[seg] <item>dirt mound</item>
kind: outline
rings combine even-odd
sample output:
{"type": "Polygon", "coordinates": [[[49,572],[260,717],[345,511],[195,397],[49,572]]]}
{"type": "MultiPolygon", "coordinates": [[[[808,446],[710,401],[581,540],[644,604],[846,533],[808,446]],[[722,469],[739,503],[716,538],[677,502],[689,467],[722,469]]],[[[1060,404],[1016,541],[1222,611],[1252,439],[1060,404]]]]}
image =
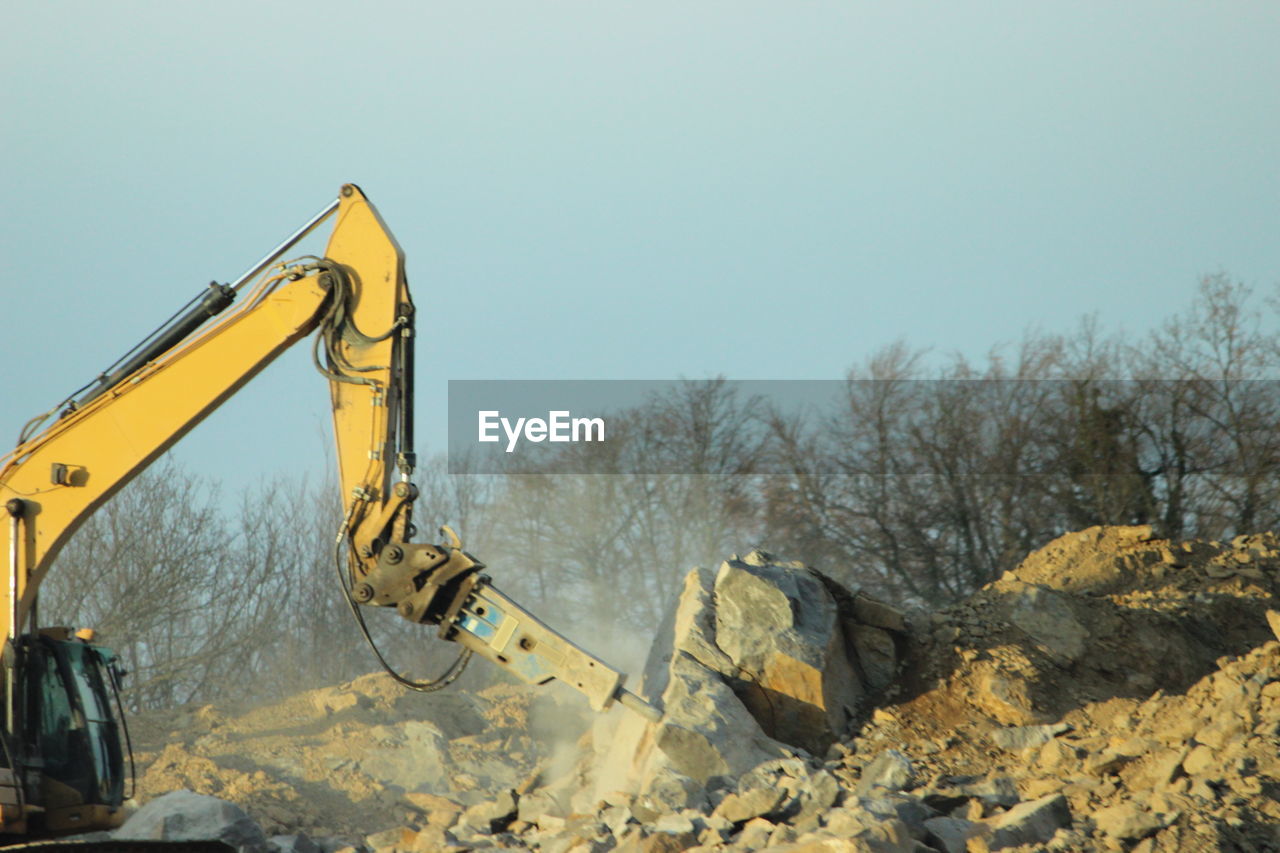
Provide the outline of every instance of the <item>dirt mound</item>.
{"type": "Polygon", "coordinates": [[[1274,638],[1265,616],[1280,596],[1280,545],[1273,534],[1238,538],[1229,544],[1199,542],[1173,543],[1153,538],[1149,527],[1093,528],[1061,537],[1028,557],[1022,565],[957,606],[931,615],[928,630],[915,633],[899,691],[930,713],[914,713],[915,705],[901,711],[942,733],[961,722],[994,721],[1008,726],[1048,722],[1084,705],[1119,698],[1143,699],[1157,690],[1179,693],[1216,668],[1221,657],[1241,654],[1274,638]]]}
{"type": "Polygon", "coordinates": [[[1280,627],[1280,543],[1274,535],[1241,536],[1229,543],[1164,541],[1139,528],[1094,528],[1065,536],[1029,556],[1020,567],[957,606],[930,616],[928,631],[914,635],[894,702],[883,705],[847,745],[840,772],[851,784],[880,751],[891,747],[908,755],[917,777],[942,790],[959,780],[1008,778],[1023,799],[1063,793],[1080,827],[1097,829],[1098,838],[1077,839],[1084,849],[1104,849],[1150,836],[1149,850],[1280,849],[1280,627]]]}
{"type": "MultiPolygon", "coordinates": [[[[1272,534],[1238,537],[1230,543],[1163,541],[1138,528],[1094,528],[1062,537],[1028,557],[1021,566],[954,607],[894,623],[892,610],[849,615],[860,597],[832,591],[840,613],[817,634],[798,600],[788,631],[809,636],[815,649],[843,634],[852,670],[861,674],[849,731],[820,756],[792,743],[755,767],[689,776],[678,759],[653,789],[613,790],[601,783],[600,761],[617,745],[620,711],[588,720],[575,696],[513,687],[420,697],[373,676],[238,716],[210,707],[148,720],[141,755],[143,797],[182,787],[238,802],[268,831],[344,837],[373,850],[523,849],[553,851],[775,850],[796,853],[832,850],[1280,850],[1280,541],[1272,534]],[[593,730],[573,751],[551,732],[576,733],[593,730]]],[[[714,663],[723,654],[733,667],[703,666],[685,687],[667,683],[664,694],[752,698],[739,682],[754,640],[722,632],[760,629],[776,635],[791,617],[780,603],[772,621],[721,618],[713,579],[705,572],[684,593],[702,609],[680,609],[655,647],[673,679],[692,669],[680,656],[714,663]]],[[[729,725],[723,702],[688,702],[680,714],[717,713],[715,733],[729,725]]],[[[767,660],[809,660],[786,636],[767,660]]],[[[834,713],[833,692],[824,689],[805,700],[834,713]]],[[[760,733],[723,731],[725,750],[760,733]]],[[[744,563],[753,583],[773,575],[744,563]]],[[[673,713],[661,725],[697,726],[673,713]]],[[[752,587],[751,598],[772,601],[770,590],[752,587]]]]}

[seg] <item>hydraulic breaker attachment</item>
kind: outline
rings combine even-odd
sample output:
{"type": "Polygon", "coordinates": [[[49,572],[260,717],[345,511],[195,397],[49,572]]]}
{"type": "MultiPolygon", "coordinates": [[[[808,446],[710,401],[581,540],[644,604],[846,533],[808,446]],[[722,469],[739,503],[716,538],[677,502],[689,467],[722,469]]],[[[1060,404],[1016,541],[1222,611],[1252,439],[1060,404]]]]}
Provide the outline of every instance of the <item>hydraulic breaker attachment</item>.
{"type": "Polygon", "coordinates": [[[394,606],[403,618],[418,623],[440,625],[440,635],[487,659],[530,684],[543,684],[556,678],[583,693],[594,710],[605,711],[615,701],[654,722],[661,718],[660,710],[623,687],[626,675],[562,636],[492,585],[481,563],[465,551],[451,529],[441,529],[447,543],[440,545],[397,543],[383,548],[373,569],[351,586],[353,600],[371,606],[394,606]]]}
{"type": "Polygon", "coordinates": [[[654,722],[662,716],[656,708],[622,686],[626,675],[581,648],[546,625],[488,582],[484,575],[479,575],[453,621],[442,627],[442,635],[485,657],[530,684],[543,684],[555,678],[582,692],[594,710],[604,711],[615,701],[654,722]]]}

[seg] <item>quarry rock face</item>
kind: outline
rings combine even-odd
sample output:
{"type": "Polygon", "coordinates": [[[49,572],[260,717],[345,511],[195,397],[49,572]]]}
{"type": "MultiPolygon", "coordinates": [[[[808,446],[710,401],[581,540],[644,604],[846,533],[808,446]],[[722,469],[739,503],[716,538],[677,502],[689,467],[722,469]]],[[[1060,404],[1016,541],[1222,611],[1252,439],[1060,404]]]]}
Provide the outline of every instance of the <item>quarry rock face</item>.
{"type": "Polygon", "coordinates": [[[815,571],[758,552],[689,573],[652,649],[641,689],[665,711],[657,725],[621,710],[575,718],[576,697],[506,686],[456,696],[433,707],[371,677],[239,716],[205,708],[138,733],[144,797],[185,786],[235,803],[273,834],[268,849],[375,851],[531,850],[552,853],[695,851],[955,851],[1280,851],[1280,543],[1272,533],[1238,537],[1230,542],[1171,542],[1138,528],[1094,528],[1066,535],[1027,557],[1022,566],[950,607],[906,621],[896,609],[840,587],[815,571]],[[553,744],[548,716],[570,737],[553,744]]]}

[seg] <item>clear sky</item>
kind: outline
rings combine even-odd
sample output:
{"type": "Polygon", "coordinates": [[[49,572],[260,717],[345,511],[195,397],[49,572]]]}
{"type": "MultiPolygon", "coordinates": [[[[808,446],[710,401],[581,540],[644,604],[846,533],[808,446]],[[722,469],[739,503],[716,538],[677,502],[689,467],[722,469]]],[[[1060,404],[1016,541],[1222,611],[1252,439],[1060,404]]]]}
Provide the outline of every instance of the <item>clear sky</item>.
{"type": "MultiPolygon", "coordinates": [[[[1265,290],[1280,280],[1280,3],[1180,2],[643,2],[50,2],[7,3],[0,35],[0,133],[9,190],[0,227],[6,388],[0,400],[0,437],[11,442],[23,422],[90,378],[212,279],[231,280],[353,180],[371,196],[404,247],[420,316],[419,407],[443,403],[447,378],[833,378],[893,339],[976,355],[1032,326],[1065,331],[1085,312],[1138,333],[1189,302],[1200,274],[1221,271],[1265,290]]],[[[326,390],[299,346],[184,441],[177,458],[235,488],[289,471],[321,471],[327,463],[326,390]]],[[[439,420],[426,419],[418,442],[440,448],[439,420]]]]}

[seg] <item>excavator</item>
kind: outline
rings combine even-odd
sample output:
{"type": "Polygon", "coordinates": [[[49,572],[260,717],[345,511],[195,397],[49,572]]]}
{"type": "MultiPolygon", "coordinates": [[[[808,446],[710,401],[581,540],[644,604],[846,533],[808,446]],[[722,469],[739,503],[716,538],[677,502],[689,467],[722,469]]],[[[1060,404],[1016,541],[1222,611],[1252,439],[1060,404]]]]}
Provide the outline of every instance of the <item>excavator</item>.
{"type": "Polygon", "coordinates": [[[494,586],[484,567],[446,526],[437,544],[414,542],[414,352],[416,312],[405,275],[404,254],[374,206],[356,185],[345,184],[336,198],[232,283],[213,283],[134,349],[90,383],[26,425],[15,449],[0,459],[0,549],[7,571],[0,590],[0,626],[5,632],[0,682],[0,843],[114,828],[124,820],[126,733],[120,696],[123,667],[112,651],[95,643],[92,630],[38,625],[38,590],[60,550],[90,515],[286,349],[313,334],[313,364],[329,382],[343,511],[334,544],[335,567],[357,625],[388,673],[409,688],[430,692],[454,681],[474,653],[530,684],[558,679],[583,693],[593,709],[604,710],[616,702],[654,720],[658,710],[624,687],[625,675],[547,626],[494,586]],[[436,679],[415,681],[390,668],[370,636],[363,608],[392,608],[407,621],[436,627],[439,637],[462,646],[457,661],[436,679]],[[279,260],[330,218],[334,223],[323,255],[279,260]]]}

